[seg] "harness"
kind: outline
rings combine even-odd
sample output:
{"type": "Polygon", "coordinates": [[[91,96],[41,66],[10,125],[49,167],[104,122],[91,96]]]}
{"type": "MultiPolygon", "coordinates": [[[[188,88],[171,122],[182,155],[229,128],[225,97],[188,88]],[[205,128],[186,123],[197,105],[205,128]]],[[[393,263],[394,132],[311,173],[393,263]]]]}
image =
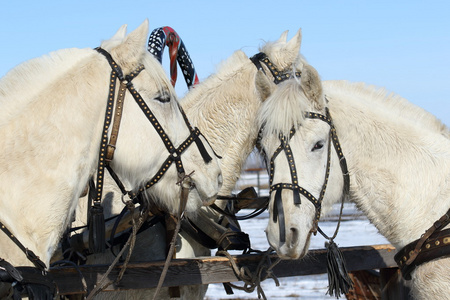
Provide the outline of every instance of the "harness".
{"type": "MultiPolygon", "coordinates": [[[[195,142],[205,163],[209,163],[212,159],[208,153],[200,138],[201,134],[197,127],[193,128],[179,104],[177,105],[190,132],[189,136],[179,147],[175,147],[149,107],[145,102],[137,90],[133,86],[132,81],[144,69],[143,65],[139,66],[136,70],[125,76],[120,67],[106,50],[99,47],[94,49],[106,58],[112,69],[110,79],[109,90],[100,146],[98,162],[98,170],[96,186],[94,186],[95,194],[93,197],[93,207],[91,214],[95,216],[103,215],[103,210],[101,202],[105,167],[109,170],[112,176],[124,194],[128,194],[133,203],[137,203],[140,195],[154,185],[161,179],[171,165],[175,164],[178,173],[184,175],[185,171],[181,159],[181,155],[191,144],[195,142]],[[169,153],[168,157],[154,176],[142,187],[135,191],[127,191],[117,175],[109,165],[113,158],[120,126],[123,109],[123,104],[127,90],[129,91],[149,121],[154,127],[164,144],[169,153]],[[114,102],[117,79],[120,81],[120,85],[117,100],[114,102]],[[108,133],[112,122],[113,123],[109,140],[108,139],[108,133]],[[115,110],[113,118],[113,107],[115,102],[115,110]]],[[[43,277],[47,276],[46,267],[45,263],[32,251],[27,248],[16,238],[6,226],[0,220],[0,227],[5,234],[19,247],[40,272],[43,277]]],[[[7,262],[0,258],[0,282],[20,282],[24,280],[18,269],[24,270],[22,266],[17,269],[7,262]]],[[[97,250],[104,249],[105,245],[104,238],[99,240],[94,238],[94,243],[93,247],[97,250]]],[[[101,237],[101,231],[92,229],[93,237],[101,237]]],[[[37,284],[42,284],[43,279],[37,284]]],[[[103,224],[103,235],[104,233],[104,222],[103,224]]]]}
{"type": "Polygon", "coordinates": [[[418,239],[410,243],[401,249],[394,257],[394,258],[402,273],[403,278],[407,280],[411,280],[411,272],[415,270],[416,267],[422,264],[438,258],[450,256],[450,228],[443,230],[450,222],[450,209],[438,220],[418,239]]]}
{"type": "Polygon", "coordinates": [[[184,176],[185,172],[181,158],[182,153],[194,142],[197,146],[202,157],[206,164],[212,160],[200,138],[201,134],[197,127],[192,127],[180,105],[178,107],[191,134],[186,139],[179,147],[175,147],[167,134],[161,126],[156,117],[131,82],[145,67],[141,66],[135,71],[125,76],[120,68],[108,52],[101,48],[95,49],[106,58],[111,67],[110,84],[107,106],[100,149],[97,176],[97,183],[94,189],[96,193],[92,196],[93,204],[91,210],[90,231],[90,248],[93,253],[104,252],[105,248],[104,237],[104,226],[103,209],[101,205],[102,193],[105,167],[106,167],[122,192],[124,196],[127,193],[133,203],[138,203],[140,194],[144,193],[148,189],[160,181],[171,165],[175,164],[177,171],[180,176],[184,176]],[[125,94],[127,90],[129,91],[144,114],[157,132],[169,153],[167,158],[154,176],[136,191],[127,191],[118,176],[109,165],[113,158],[114,154],[116,141],[119,131],[125,94]],[[120,86],[116,104],[111,134],[108,142],[108,132],[111,122],[111,116],[113,112],[113,106],[117,78],[120,82],[120,86]]]}
{"type": "MultiPolygon", "coordinates": [[[[310,112],[305,112],[305,118],[315,119],[319,119],[329,124],[330,128],[328,150],[328,155],[326,171],[324,182],[318,198],[315,197],[309,192],[298,184],[297,177],[297,171],[289,142],[295,134],[295,126],[290,130],[289,137],[279,135],[280,145],[275,151],[270,160],[269,173],[270,193],[275,192],[275,197],[273,207],[273,222],[279,221],[279,228],[280,242],[285,244],[285,236],[286,234],[284,213],[281,195],[283,189],[292,189],[294,202],[297,205],[301,204],[300,198],[300,194],[307,198],[315,207],[316,212],[313,227],[311,232],[315,234],[319,231],[322,235],[332,243],[337,234],[340,222],[340,218],[335,233],[330,239],[318,226],[321,211],[321,207],[327,186],[330,169],[331,156],[330,151],[331,141],[338,156],[344,180],[343,194],[348,194],[349,190],[350,182],[346,160],[343,154],[328,108],[326,108],[326,115],[310,112]],[[274,160],[282,152],[286,155],[289,165],[291,177],[291,183],[281,183],[273,184],[273,179],[275,168],[274,160]]],[[[430,227],[426,231],[421,237],[402,248],[394,257],[402,273],[403,277],[407,280],[411,280],[411,272],[418,266],[422,264],[438,258],[450,256],[450,229],[444,229],[450,222],[450,209],[430,227]]],[[[265,64],[272,74],[276,84],[293,77],[288,73],[278,71],[275,66],[271,63],[265,54],[260,53],[251,58],[256,67],[263,70],[261,63],[265,64]]],[[[296,71],[294,77],[301,77],[296,71]]],[[[340,217],[342,215],[342,201],[340,217]]],[[[266,160],[268,155],[264,155],[266,160]]]]}
{"type": "Polygon", "coordinates": [[[172,85],[175,86],[177,78],[177,60],[182,72],[186,83],[189,88],[199,83],[199,80],[194,65],[186,48],[182,40],[174,29],[168,26],[164,26],[153,30],[149,37],[148,46],[148,51],[152,54],[162,63],[162,58],[165,46],[168,46],[170,59],[170,73],[172,85]]]}
{"type": "MultiPolygon", "coordinates": [[[[98,52],[105,56],[112,68],[111,77],[110,93],[109,94],[102,139],[100,149],[98,169],[97,192],[95,203],[101,201],[103,175],[105,166],[112,160],[120,124],[120,117],[122,113],[123,101],[124,94],[126,89],[129,91],[144,114],[157,132],[169,153],[167,158],[158,171],[144,186],[135,191],[126,191],[119,179],[118,184],[124,194],[128,194],[131,199],[134,200],[147,189],[151,187],[158,182],[173,163],[176,167],[179,174],[184,174],[185,172],[181,159],[182,153],[194,142],[195,142],[205,163],[209,163],[212,159],[208,153],[200,138],[201,134],[200,130],[196,127],[192,127],[180,105],[177,106],[182,114],[184,120],[190,131],[190,135],[186,139],[179,147],[175,147],[151,110],[134,87],[131,81],[136,76],[145,68],[141,65],[137,70],[124,77],[121,69],[114,61],[108,52],[100,48],[95,48],[98,52]],[[109,129],[115,91],[116,79],[120,79],[120,90],[117,105],[119,109],[115,114],[113,129],[109,143],[107,140],[107,133],[109,129]]],[[[117,181],[119,177],[113,175],[113,178],[117,181]]]]}

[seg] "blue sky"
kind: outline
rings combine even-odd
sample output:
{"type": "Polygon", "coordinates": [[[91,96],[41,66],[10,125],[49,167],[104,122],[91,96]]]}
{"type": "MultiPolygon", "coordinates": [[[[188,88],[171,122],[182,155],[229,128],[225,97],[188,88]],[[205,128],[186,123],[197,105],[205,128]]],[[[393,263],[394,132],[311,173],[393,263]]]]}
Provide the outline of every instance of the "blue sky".
{"type": "MultiPolygon", "coordinates": [[[[342,79],[367,83],[383,87],[404,97],[432,113],[450,126],[450,18],[450,1],[419,1],[415,0],[401,1],[306,1],[302,0],[276,1],[261,0],[257,1],[236,0],[220,1],[122,1],[113,0],[107,1],[84,0],[70,1],[18,1],[2,2],[2,16],[0,20],[0,76],[19,63],[57,49],[73,47],[97,47],[102,40],[111,37],[122,24],[128,24],[129,31],[135,28],[147,17],[150,23],[150,30],[163,26],[172,26],[183,40],[195,64],[200,81],[215,71],[216,66],[239,48],[252,56],[264,41],[276,40],[283,31],[289,30],[289,39],[301,27],[303,38],[301,51],[311,65],[317,69],[323,80],[342,79]]],[[[181,97],[185,90],[180,76],[177,90],[181,97]]],[[[163,63],[168,64],[166,55],[163,63]]]]}

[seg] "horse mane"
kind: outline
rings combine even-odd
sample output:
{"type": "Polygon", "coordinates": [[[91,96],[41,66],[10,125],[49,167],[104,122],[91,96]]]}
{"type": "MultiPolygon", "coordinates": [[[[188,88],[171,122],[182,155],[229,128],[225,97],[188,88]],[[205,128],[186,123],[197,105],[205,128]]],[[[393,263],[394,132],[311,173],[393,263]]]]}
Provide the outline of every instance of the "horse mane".
{"type": "Polygon", "coordinates": [[[66,73],[77,66],[82,60],[93,53],[91,49],[81,49],[71,48],[69,49],[62,49],[22,63],[8,72],[4,77],[0,79],[0,125],[6,124],[14,115],[22,112],[27,103],[48,86],[53,83],[56,79],[62,77],[66,73]],[[26,89],[23,88],[26,85],[26,89]]]}
{"type": "Polygon", "coordinates": [[[258,119],[258,125],[264,129],[263,135],[268,135],[272,134],[279,135],[288,136],[292,126],[296,129],[304,123],[305,117],[305,112],[318,112],[325,115],[324,109],[326,102],[323,93],[322,85],[317,71],[311,66],[307,64],[301,56],[296,65],[301,72],[301,78],[295,77],[280,83],[274,89],[271,95],[263,104],[260,111],[258,119]]]}
{"type": "MultiPolygon", "coordinates": [[[[33,101],[39,93],[47,89],[50,85],[55,84],[58,79],[67,80],[65,76],[76,68],[82,68],[89,58],[94,58],[96,53],[93,49],[89,48],[80,49],[78,48],[69,48],[51,52],[42,56],[24,62],[9,71],[4,77],[0,79],[0,126],[9,123],[11,119],[24,111],[25,107],[33,101]]],[[[150,54],[146,50],[144,45],[141,49],[135,49],[138,63],[144,64],[145,68],[152,71],[148,73],[151,78],[153,83],[157,85],[159,90],[161,86],[167,87],[170,83],[168,80],[164,80],[167,76],[164,70],[159,66],[159,62],[150,54]]],[[[102,42],[102,46],[110,51],[114,52],[114,48],[120,45],[123,41],[124,37],[121,38],[116,34],[112,39],[102,42]]]]}
{"type": "MultiPolygon", "coordinates": [[[[249,65],[250,60],[243,51],[237,50],[231,56],[220,63],[216,68],[216,72],[209,76],[198,85],[190,89],[188,94],[179,101],[185,109],[192,109],[195,111],[194,107],[203,111],[205,106],[210,106],[209,109],[217,109],[212,107],[218,105],[227,105],[232,101],[236,101],[240,98],[236,95],[235,99],[227,99],[223,101],[216,100],[215,102],[208,98],[203,96],[209,94],[214,94],[216,99],[221,99],[225,97],[220,95],[228,92],[227,90],[223,90],[222,86],[227,86],[230,80],[238,80],[235,78],[239,76],[246,77],[243,75],[245,66],[249,65]]],[[[199,116],[198,122],[202,122],[203,116],[199,116]]]]}
{"type": "Polygon", "coordinates": [[[354,83],[343,80],[338,80],[334,81],[323,81],[324,88],[328,90],[338,91],[342,90],[343,97],[348,97],[349,93],[361,99],[367,99],[366,102],[372,102],[381,104],[385,108],[397,119],[401,119],[409,123],[413,126],[418,126],[422,128],[438,132],[448,138],[450,138],[450,128],[448,127],[433,115],[422,108],[413,104],[406,99],[394,93],[390,92],[383,88],[361,82],[354,83]]]}

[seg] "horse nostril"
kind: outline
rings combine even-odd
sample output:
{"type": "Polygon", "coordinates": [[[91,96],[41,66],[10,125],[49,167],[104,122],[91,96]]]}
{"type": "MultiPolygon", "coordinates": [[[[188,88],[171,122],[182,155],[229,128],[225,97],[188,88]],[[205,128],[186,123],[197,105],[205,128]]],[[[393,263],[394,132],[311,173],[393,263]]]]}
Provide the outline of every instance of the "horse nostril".
{"type": "Polygon", "coordinates": [[[292,227],[290,229],[290,238],[289,243],[291,247],[295,246],[298,242],[299,234],[297,229],[292,227]]]}

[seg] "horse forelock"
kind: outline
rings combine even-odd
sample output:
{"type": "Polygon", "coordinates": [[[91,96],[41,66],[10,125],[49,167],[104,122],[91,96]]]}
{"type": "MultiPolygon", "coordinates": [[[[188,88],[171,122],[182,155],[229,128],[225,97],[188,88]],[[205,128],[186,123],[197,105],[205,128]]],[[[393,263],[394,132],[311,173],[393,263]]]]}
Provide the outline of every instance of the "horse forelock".
{"type": "Polygon", "coordinates": [[[258,122],[259,127],[263,128],[263,135],[268,135],[272,134],[288,136],[292,127],[297,128],[301,126],[304,122],[306,112],[318,112],[324,115],[324,107],[317,105],[317,102],[308,99],[298,79],[290,79],[279,84],[268,99],[263,104],[259,113],[258,122]]]}

